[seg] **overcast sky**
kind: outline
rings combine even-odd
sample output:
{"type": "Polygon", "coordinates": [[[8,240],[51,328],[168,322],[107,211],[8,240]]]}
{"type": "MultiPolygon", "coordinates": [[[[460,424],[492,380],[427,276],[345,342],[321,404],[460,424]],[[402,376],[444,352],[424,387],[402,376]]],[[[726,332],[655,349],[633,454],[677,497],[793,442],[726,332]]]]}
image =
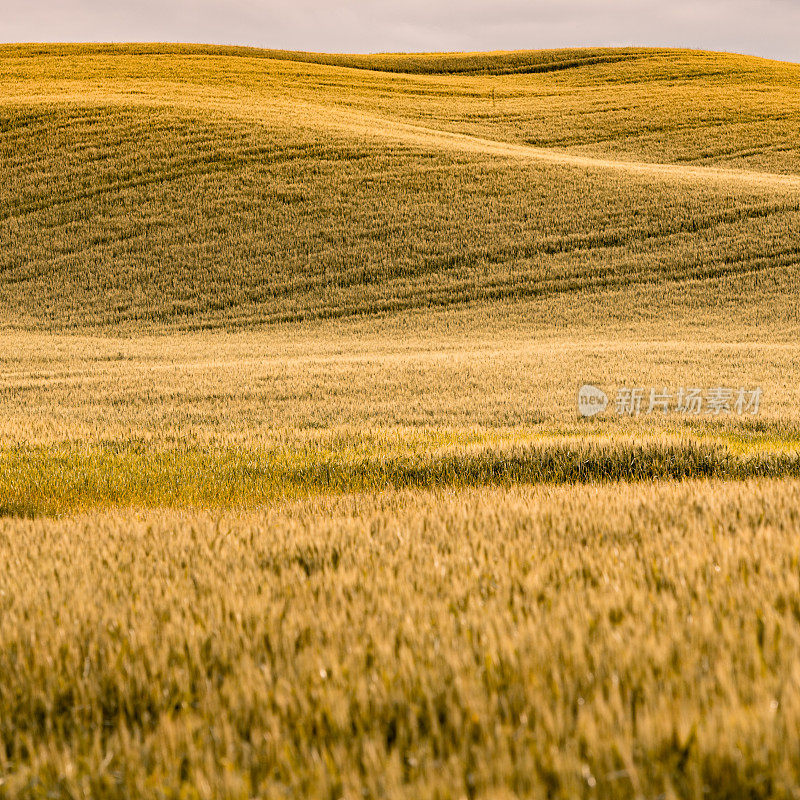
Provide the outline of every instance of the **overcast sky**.
{"type": "Polygon", "coordinates": [[[332,52],[479,50],[598,45],[676,46],[739,52],[800,62],[800,0],[0,0],[0,41],[146,41],[219,43],[332,52]]]}

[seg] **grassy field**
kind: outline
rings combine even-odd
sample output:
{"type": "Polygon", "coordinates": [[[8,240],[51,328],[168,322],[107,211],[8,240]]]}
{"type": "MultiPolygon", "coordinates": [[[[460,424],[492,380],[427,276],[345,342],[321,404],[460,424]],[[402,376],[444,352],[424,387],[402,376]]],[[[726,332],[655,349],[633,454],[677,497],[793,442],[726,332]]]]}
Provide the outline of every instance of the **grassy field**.
{"type": "Polygon", "coordinates": [[[670,50],[617,49],[461,54],[341,56],[182,45],[1,45],[0,61],[0,798],[227,798],[791,798],[800,795],[798,726],[800,411],[800,66],[732,55],[670,50]],[[761,387],[760,413],[577,417],[576,390],[587,381],[613,393],[618,387],[761,387]]]}
{"type": "MultiPolygon", "coordinates": [[[[576,65],[556,72],[506,75],[403,74],[240,56],[109,53],[100,48],[58,48],[33,56],[28,48],[0,48],[0,276],[0,323],[37,329],[198,329],[370,314],[545,296],[562,303],[565,296],[651,282],[680,299],[687,281],[705,281],[710,294],[745,275],[780,282],[783,292],[797,292],[797,236],[800,219],[800,67],[738,57],[680,52],[619,52],[617,61],[576,65]]],[[[489,58],[487,70],[504,62],[489,58]]]]}
{"type": "MultiPolygon", "coordinates": [[[[664,322],[627,321],[598,335],[589,306],[576,309],[583,323],[535,318],[549,309],[549,301],[522,304],[487,329],[487,308],[367,321],[334,321],[276,326],[264,331],[154,335],[147,337],[14,333],[0,334],[0,344],[8,355],[0,381],[0,492],[5,510],[32,515],[115,505],[230,508],[335,491],[374,491],[388,488],[690,477],[800,476],[800,349],[797,326],[753,323],[684,319],[684,326],[665,339],[664,322]],[[591,421],[576,418],[576,391],[587,380],[603,386],[760,386],[765,394],[758,416],[653,414],[629,419],[610,413],[591,421]]],[[[631,290],[607,301],[625,309],[631,290]]]]}
{"type": "Polygon", "coordinates": [[[796,745],[799,714],[800,578],[797,543],[800,483],[720,482],[389,493],[282,504],[258,513],[113,512],[60,520],[0,521],[0,552],[4,563],[0,647],[0,760],[6,796],[268,798],[410,797],[792,797],[800,779],[796,745]]]}

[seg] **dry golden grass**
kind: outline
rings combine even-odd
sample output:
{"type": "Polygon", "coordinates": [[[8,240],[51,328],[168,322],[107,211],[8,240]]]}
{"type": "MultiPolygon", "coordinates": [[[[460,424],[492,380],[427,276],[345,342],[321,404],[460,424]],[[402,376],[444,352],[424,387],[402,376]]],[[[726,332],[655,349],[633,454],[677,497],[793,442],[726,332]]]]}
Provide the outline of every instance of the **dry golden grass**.
{"type": "Polygon", "coordinates": [[[59,521],[0,521],[0,772],[4,797],[391,798],[536,797],[673,798],[792,797],[800,779],[798,759],[800,592],[797,540],[800,483],[691,483],[674,485],[482,490],[328,498],[247,514],[110,513],[59,521]]]}
{"type": "MultiPolygon", "coordinates": [[[[0,334],[5,357],[0,370],[0,507],[8,513],[36,514],[111,506],[239,507],[310,494],[396,487],[663,478],[797,474],[800,440],[800,355],[796,325],[732,323],[733,304],[716,324],[709,313],[694,321],[686,311],[685,327],[665,340],[663,317],[652,322],[622,320],[615,331],[604,310],[581,306],[582,323],[558,322],[545,300],[525,305],[487,329],[486,310],[449,311],[368,322],[331,322],[278,326],[264,332],[180,334],[130,338],[19,333],[0,334]],[[759,416],[653,415],[632,419],[610,413],[591,421],[577,419],[576,390],[587,380],[612,390],[621,386],[760,386],[764,394],[759,416]],[[596,329],[591,318],[597,312],[605,322],[596,329]]],[[[766,314],[773,301],[761,298],[766,314]]]]}
{"type": "Polygon", "coordinates": [[[686,280],[705,281],[711,295],[750,276],[781,283],[785,300],[797,293],[797,228],[800,221],[800,185],[796,131],[800,114],[799,67],[731,56],[684,52],[618,53],[618,61],[583,64],[554,72],[517,75],[396,74],[291,61],[188,51],[185,55],[90,48],[1,49],[0,108],[0,298],[4,323],[31,328],[88,329],[234,328],[284,320],[395,313],[403,309],[499,303],[535,296],[562,297],[654,282],[679,299],[686,280]]]}
{"type": "Polygon", "coordinates": [[[253,798],[790,798],[798,795],[798,510],[800,503],[800,259],[800,67],[735,56],[681,51],[611,50],[473,54],[333,56],[190,46],[40,46],[0,46],[0,771],[0,798],[253,798]],[[586,381],[603,386],[761,386],[765,398],[758,417],[576,418],[575,390],[586,381]]]}
{"type": "Polygon", "coordinates": [[[685,308],[659,305],[658,288],[629,290],[556,307],[547,299],[497,309],[494,315],[484,307],[400,315],[380,320],[332,321],[274,326],[261,331],[192,333],[141,337],[59,335],[12,332],[0,333],[0,435],[5,443],[42,445],[128,439],[153,443],[267,447],[350,431],[367,439],[381,430],[415,432],[453,430],[540,434],[679,432],[692,429],[692,422],[679,416],[624,421],[609,414],[601,421],[577,421],[576,389],[587,380],[602,386],[759,385],[765,390],[763,404],[756,420],[732,419],[694,425],[696,435],[758,427],[795,430],[800,422],[800,321],[795,307],[782,308],[777,296],[749,294],[701,311],[706,287],[685,286],[685,308]],[[651,321],[628,312],[637,300],[650,309],[651,321]]]}

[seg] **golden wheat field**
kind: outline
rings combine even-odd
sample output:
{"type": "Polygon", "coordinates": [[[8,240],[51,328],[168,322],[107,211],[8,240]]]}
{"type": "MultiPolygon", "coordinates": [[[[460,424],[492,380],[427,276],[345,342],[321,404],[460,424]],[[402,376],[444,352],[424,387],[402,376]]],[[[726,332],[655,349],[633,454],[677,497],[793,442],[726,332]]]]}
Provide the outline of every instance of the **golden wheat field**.
{"type": "Polygon", "coordinates": [[[186,45],[0,45],[0,798],[246,798],[504,800],[515,798],[798,798],[800,792],[800,66],[735,55],[678,50],[614,49],[359,56],[186,45]],[[721,413],[614,413],[619,387],[647,387],[674,400],[688,388],[732,387],[721,413]],[[609,393],[609,410],[591,420],[578,417],[577,390],[587,382],[609,393]],[[755,413],[736,413],[735,394],[759,388],[755,413]]]}

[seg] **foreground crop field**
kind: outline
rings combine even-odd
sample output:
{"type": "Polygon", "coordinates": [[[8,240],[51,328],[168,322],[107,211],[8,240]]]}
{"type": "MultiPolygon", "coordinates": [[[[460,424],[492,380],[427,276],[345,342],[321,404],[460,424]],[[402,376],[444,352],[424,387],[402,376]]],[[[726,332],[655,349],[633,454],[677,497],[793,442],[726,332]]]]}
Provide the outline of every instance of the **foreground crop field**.
{"type": "Polygon", "coordinates": [[[597,334],[592,315],[607,317],[604,305],[578,304],[579,326],[551,313],[546,299],[507,310],[486,334],[486,308],[368,321],[277,326],[262,332],[176,334],[135,337],[3,333],[0,474],[0,774],[7,797],[331,798],[694,797],[789,797],[800,778],[796,657],[800,637],[798,347],[795,325],[757,322],[772,300],[750,302],[751,325],[707,312],[701,321],[675,313],[673,337],[664,339],[664,322],[624,321],[597,334]],[[647,384],[761,382],[765,393],[763,413],[755,419],[662,418],[575,420],[575,389],[586,376],[647,384]]]}
{"type": "Polygon", "coordinates": [[[641,49],[426,55],[340,56],[197,46],[0,46],[0,798],[420,798],[791,798],[800,795],[800,566],[800,138],[800,66],[720,54],[641,49]],[[587,381],[612,393],[617,387],[757,387],[764,393],[758,414],[648,414],[577,419],[576,390],[587,381]]]}
{"type": "Polygon", "coordinates": [[[6,796],[112,797],[394,797],[790,797],[798,783],[800,580],[797,540],[800,483],[767,481],[743,484],[692,482],[677,485],[495,489],[359,495],[280,505],[259,513],[112,512],[63,520],[0,521],[0,556],[4,565],[0,603],[0,758],[6,796]]]}

